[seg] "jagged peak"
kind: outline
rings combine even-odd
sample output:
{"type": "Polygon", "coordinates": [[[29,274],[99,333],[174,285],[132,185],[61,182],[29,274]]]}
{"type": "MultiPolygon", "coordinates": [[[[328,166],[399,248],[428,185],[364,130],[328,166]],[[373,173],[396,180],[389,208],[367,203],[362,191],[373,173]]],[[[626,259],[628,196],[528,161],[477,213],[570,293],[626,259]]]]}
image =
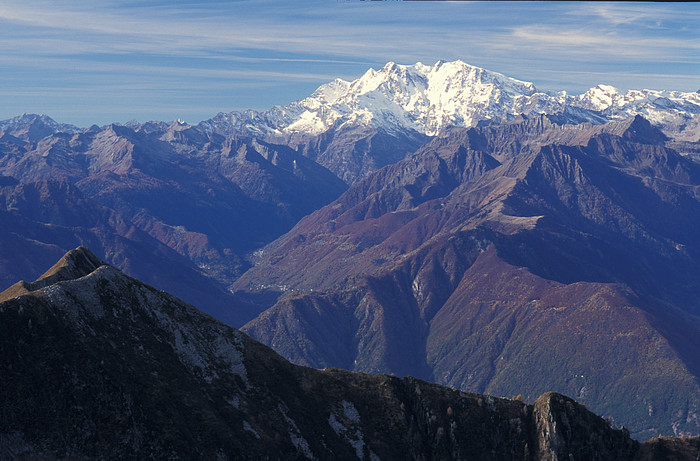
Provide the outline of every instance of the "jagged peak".
{"type": "Polygon", "coordinates": [[[612,459],[632,456],[639,448],[639,443],[629,438],[629,432],[625,429],[612,429],[607,421],[597,416],[571,398],[555,392],[546,392],[535,401],[533,407],[538,435],[538,459],[563,459],[567,457],[574,458],[570,453],[572,447],[585,446],[591,443],[585,436],[581,437],[580,429],[584,427],[591,433],[606,434],[606,442],[597,446],[596,454],[602,459],[612,459]],[[562,427],[567,427],[566,431],[556,430],[562,427]]]}
{"type": "MultiPolygon", "coordinates": [[[[391,61],[390,61],[386,63],[380,71],[385,72],[390,72],[396,70],[398,66],[395,62],[391,61]]],[[[402,66],[400,67],[404,67],[406,66],[402,66]]]]}
{"type": "Polygon", "coordinates": [[[317,135],[335,127],[343,126],[366,125],[381,129],[390,134],[411,130],[430,136],[436,135],[449,126],[471,127],[487,121],[500,122],[510,120],[519,113],[555,115],[561,123],[586,122],[598,124],[642,114],[655,125],[678,131],[688,130],[679,118],[696,117],[700,100],[697,93],[683,93],[671,91],[633,90],[623,92],[611,85],[604,84],[598,85],[579,95],[571,95],[564,91],[542,92],[532,83],[479,67],[458,59],[453,61],[439,60],[433,64],[418,62],[411,65],[388,61],[377,70],[371,68],[354,80],[346,81],[338,79],[320,86],[308,97],[285,106],[276,106],[267,111],[253,114],[233,113],[217,116],[203,124],[205,129],[226,132],[243,129],[256,133],[317,135]],[[653,104],[662,98],[663,104],[653,104]]]}
{"type": "Polygon", "coordinates": [[[20,115],[4,121],[1,123],[20,124],[33,123],[39,121],[51,125],[57,125],[58,123],[46,114],[27,113],[23,113],[20,115]]]}
{"type": "Polygon", "coordinates": [[[659,129],[655,127],[643,116],[638,114],[625,120],[611,122],[601,127],[602,132],[621,137],[627,140],[643,144],[663,144],[669,139],[659,129]]]}
{"type": "Polygon", "coordinates": [[[103,266],[108,265],[100,259],[86,247],[81,245],[65,254],[62,258],[35,281],[30,283],[22,280],[16,283],[4,291],[0,293],[0,302],[29,293],[59,282],[77,279],[88,275],[103,266]]]}
{"type": "Polygon", "coordinates": [[[605,84],[600,84],[595,87],[588,90],[590,92],[602,92],[610,94],[613,93],[619,93],[619,89],[611,85],[605,84]]]}
{"type": "Polygon", "coordinates": [[[127,126],[115,123],[113,123],[106,126],[102,131],[105,135],[110,135],[122,137],[128,137],[129,135],[134,133],[134,130],[127,126]]]}
{"type": "Polygon", "coordinates": [[[34,282],[49,282],[44,285],[52,284],[61,281],[70,280],[80,278],[89,274],[99,267],[106,264],[86,247],[81,245],[65,254],[59,261],[34,282]]]}

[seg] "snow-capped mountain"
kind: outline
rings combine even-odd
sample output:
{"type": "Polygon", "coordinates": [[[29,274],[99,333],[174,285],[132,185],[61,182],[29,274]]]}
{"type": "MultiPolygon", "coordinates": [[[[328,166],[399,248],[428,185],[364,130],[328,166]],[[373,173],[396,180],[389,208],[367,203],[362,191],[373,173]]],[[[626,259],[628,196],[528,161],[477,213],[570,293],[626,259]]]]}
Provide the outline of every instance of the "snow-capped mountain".
{"type": "Polygon", "coordinates": [[[460,61],[446,63],[440,62],[431,67],[419,63],[413,66],[403,66],[390,62],[378,71],[370,69],[360,78],[350,83],[337,80],[321,87],[308,98],[292,105],[305,109],[292,123],[283,129],[287,131],[321,132],[340,121],[349,123],[374,124],[390,132],[410,128],[429,135],[437,134],[441,128],[451,125],[471,126],[480,120],[502,117],[504,108],[515,106],[536,92],[534,85],[468,65],[460,61]]]}
{"type": "Polygon", "coordinates": [[[244,128],[256,134],[291,135],[298,133],[316,135],[345,124],[369,125],[392,134],[410,129],[432,137],[448,126],[472,126],[481,121],[496,121],[509,120],[520,114],[537,114],[564,115],[570,121],[600,123],[641,114],[675,138],[694,141],[699,137],[697,117],[700,113],[700,94],[674,91],[632,90],[623,93],[610,85],[599,85],[580,95],[570,95],[565,92],[542,92],[531,83],[518,80],[459,61],[451,62],[438,61],[435,65],[399,65],[391,61],[378,71],[371,69],[353,82],[337,79],[321,86],[308,98],[262,112],[253,111],[222,113],[200,125],[207,130],[224,131],[244,128]]]}
{"type": "Polygon", "coordinates": [[[568,104],[573,107],[596,112],[601,115],[607,120],[614,120],[641,115],[669,135],[677,140],[690,141],[700,141],[700,93],[663,90],[629,90],[623,93],[613,86],[607,85],[599,85],[582,94],[571,98],[568,104]]]}

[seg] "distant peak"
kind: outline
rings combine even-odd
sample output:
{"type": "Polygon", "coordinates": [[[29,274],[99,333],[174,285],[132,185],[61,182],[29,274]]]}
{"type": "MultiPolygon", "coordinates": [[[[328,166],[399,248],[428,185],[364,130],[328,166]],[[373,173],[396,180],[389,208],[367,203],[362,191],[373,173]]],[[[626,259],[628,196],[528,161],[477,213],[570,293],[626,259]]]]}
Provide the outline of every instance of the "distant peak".
{"type": "Polygon", "coordinates": [[[57,132],[76,133],[82,130],[74,125],[59,123],[47,115],[43,114],[27,113],[22,114],[10,119],[0,121],[0,129],[22,129],[26,131],[39,130],[40,133],[34,132],[31,137],[36,138],[38,134],[46,135],[57,132]]]}
{"type": "Polygon", "coordinates": [[[457,59],[450,61],[442,59],[435,62],[398,63],[390,61],[370,69],[354,80],[346,81],[338,79],[320,86],[307,98],[260,113],[230,113],[224,121],[218,116],[207,122],[207,130],[216,129],[226,133],[241,130],[278,135],[316,135],[339,127],[370,126],[394,135],[413,131],[433,137],[449,126],[467,127],[512,120],[520,114],[548,114],[562,124],[589,122],[597,125],[642,114],[655,126],[668,128],[670,133],[685,131],[695,126],[681,121],[696,117],[698,110],[697,94],[670,91],[632,90],[624,92],[609,84],[597,85],[580,94],[570,95],[564,91],[551,92],[541,91],[531,82],[521,80],[457,59]]]}
{"type": "Polygon", "coordinates": [[[627,119],[608,123],[602,127],[602,132],[618,136],[633,142],[644,144],[664,144],[668,138],[659,129],[655,127],[644,117],[640,115],[636,115],[627,119]]]}
{"type": "Polygon", "coordinates": [[[596,86],[596,89],[598,89],[603,91],[607,93],[617,93],[618,89],[615,87],[611,85],[604,84],[600,84],[596,86]]]}
{"type": "Polygon", "coordinates": [[[630,140],[642,143],[653,144],[664,144],[668,139],[666,135],[664,135],[662,131],[652,125],[646,118],[641,115],[637,114],[634,118],[630,120],[628,127],[625,131],[625,135],[630,140]]]}
{"type": "Polygon", "coordinates": [[[444,66],[449,66],[463,68],[477,68],[479,67],[473,66],[459,59],[458,59],[454,61],[448,61],[440,60],[436,62],[435,67],[436,68],[444,66]]]}

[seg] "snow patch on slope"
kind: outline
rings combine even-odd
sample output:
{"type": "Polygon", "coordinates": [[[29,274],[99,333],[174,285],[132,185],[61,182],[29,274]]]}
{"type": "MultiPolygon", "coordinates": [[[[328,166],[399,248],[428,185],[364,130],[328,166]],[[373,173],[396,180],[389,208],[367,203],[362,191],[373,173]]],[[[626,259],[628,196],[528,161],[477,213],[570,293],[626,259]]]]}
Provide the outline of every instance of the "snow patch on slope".
{"type": "Polygon", "coordinates": [[[307,441],[302,435],[296,423],[288,414],[288,409],[280,402],[278,409],[289,426],[289,436],[292,443],[297,449],[300,452],[308,459],[315,459],[307,441]]]}
{"type": "Polygon", "coordinates": [[[342,412],[331,412],[328,422],[330,426],[336,434],[343,437],[355,450],[357,456],[360,460],[364,459],[364,450],[365,444],[360,425],[360,415],[354,405],[350,402],[343,400],[341,403],[343,407],[342,412]]]}

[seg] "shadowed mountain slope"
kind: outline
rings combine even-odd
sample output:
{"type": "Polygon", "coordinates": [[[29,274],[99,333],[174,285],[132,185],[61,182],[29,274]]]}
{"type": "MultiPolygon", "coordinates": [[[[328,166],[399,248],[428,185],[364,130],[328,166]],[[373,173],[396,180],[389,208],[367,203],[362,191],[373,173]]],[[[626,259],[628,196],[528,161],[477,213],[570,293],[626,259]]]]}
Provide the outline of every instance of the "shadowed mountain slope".
{"type": "Polygon", "coordinates": [[[241,325],[257,315],[259,309],[229,293],[213,280],[203,275],[189,260],[141,230],[122,215],[87,198],[74,186],[65,182],[47,181],[25,184],[8,181],[8,185],[0,188],[0,286],[7,287],[19,278],[32,280],[71,248],[83,244],[90,245],[108,261],[128,273],[162,289],[175,293],[186,300],[199,303],[207,312],[230,324],[241,325]]]}
{"type": "Polygon", "coordinates": [[[567,397],[548,392],[531,404],[453,390],[415,379],[364,375],[335,369],[317,370],[292,365],[266,347],[162,291],[158,291],[102,263],[83,246],[72,251],[17,298],[3,293],[0,305],[0,436],[0,458],[120,459],[138,457],[245,459],[473,459],[478,460],[647,459],[650,454],[691,461],[697,454],[697,439],[660,439],[641,446],[624,430],[613,430],[606,422],[567,397]]]}
{"type": "Polygon", "coordinates": [[[131,128],[117,125],[95,127],[75,133],[51,132],[40,138],[20,139],[6,132],[0,139],[0,174],[19,178],[24,183],[49,180],[66,182],[77,186],[84,195],[119,213],[140,229],[187,258],[202,272],[227,286],[249,266],[244,259],[245,255],[289,230],[301,217],[334,199],[346,188],[344,183],[327,170],[290,148],[236,135],[226,137],[181,124],[149,123],[131,128]]]}
{"type": "Polygon", "coordinates": [[[360,371],[408,374],[474,391],[513,395],[523,392],[529,400],[548,389],[579,396],[591,408],[631,427],[638,438],[660,433],[695,433],[699,428],[700,286],[696,275],[700,268],[700,166],[664,147],[664,136],[641,117],[605,125],[560,126],[541,116],[502,125],[463,130],[435,140],[404,161],[383,168],[352,187],[336,201],[301,220],[294,229],[262,250],[256,265],[234,284],[239,290],[279,289],[290,293],[243,329],[295,362],[315,366],[341,366],[360,371]]]}

